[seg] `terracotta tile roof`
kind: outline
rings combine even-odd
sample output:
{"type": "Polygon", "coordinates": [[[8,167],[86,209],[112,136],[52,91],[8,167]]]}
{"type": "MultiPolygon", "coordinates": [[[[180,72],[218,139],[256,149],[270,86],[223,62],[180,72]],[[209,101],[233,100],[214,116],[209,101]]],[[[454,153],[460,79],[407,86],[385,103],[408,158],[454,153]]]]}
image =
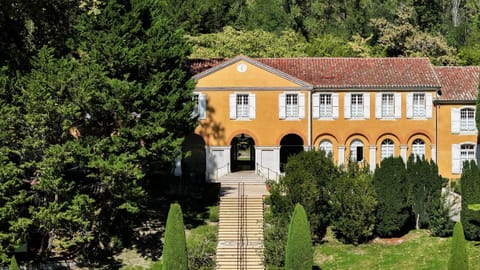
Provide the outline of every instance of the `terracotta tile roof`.
{"type": "Polygon", "coordinates": [[[442,85],[441,94],[439,98],[440,101],[475,101],[477,98],[479,83],[480,67],[476,66],[462,67],[456,66],[458,67],[435,67],[434,69],[438,76],[442,85]]]}
{"type": "Polygon", "coordinates": [[[433,88],[441,86],[432,68],[430,61],[426,58],[264,58],[255,60],[282,71],[307,82],[318,88],[406,88],[424,87],[433,88]]]}
{"type": "MultiPolygon", "coordinates": [[[[430,62],[427,58],[254,58],[254,60],[290,75],[310,84],[317,88],[322,88],[326,89],[333,88],[435,88],[440,87],[439,81],[434,71],[430,62]]],[[[220,64],[228,59],[212,59],[210,60],[196,60],[192,61],[192,70],[193,74],[197,74],[215,66],[220,64]]]]}
{"type": "Polygon", "coordinates": [[[188,60],[187,64],[190,70],[190,72],[192,76],[200,73],[209,69],[217,66],[222,63],[226,61],[228,59],[220,58],[215,58],[211,59],[192,59],[188,60]]]}

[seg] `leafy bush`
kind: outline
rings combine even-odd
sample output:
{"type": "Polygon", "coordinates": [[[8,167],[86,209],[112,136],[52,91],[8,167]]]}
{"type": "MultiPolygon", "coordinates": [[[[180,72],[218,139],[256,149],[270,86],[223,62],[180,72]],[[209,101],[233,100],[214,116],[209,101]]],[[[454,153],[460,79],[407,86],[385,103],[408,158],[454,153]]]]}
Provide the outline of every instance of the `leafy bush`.
{"type": "Polygon", "coordinates": [[[209,217],[208,219],[212,222],[218,222],[219,220],[219,207],[217,206],[210,206],[209,208],[208,206],[209,217]]]}
{"type": "Polygon", "coordinates": [[[462,175],[460,181],[462,193],[462,202],[461,221],[464,229],[465,237],[470,240],[476,240],[480,239],[480,211],[475,211],[468,208],[468,204],[469,205],[475,204],[480,202],[480,171],[474,160],[470,162],[465,162],[463,166],[463,170],[462,175]]]}
{"type": "Polygon", "coordinates": [[[288,230],[288,222],[285,222],[285,220],[280,218],[276,218],[266,213],[270,212],[266,208],[265,223],[266,223],[264,231],[264,263],[267,267],[267,269],[283,269],[285,261],[285,249],[287,240],[288,230]]]}
{"type": "Polygon", "coordinates": [[[306,213],[302,205],[296,203],[289,227],[286,249],[285,264],[285,270],[311,269],[313,264],[313,249],[312,245],[310,227],[306,213]]]}
{"type": "Polygon", "coordinates": [[[451,208],[455,202],[449,202],[446,197],[446,195],[442,195],[439,201],[439,205],[435,206],[432,210],[430,220],[429,228],[433,236],[444,237],[451,236],[452,234],[455,223],[451,220],[451,216],[457,213],[451,213],[451,208]]]}
{"type": "Polygon", "coordinates": [[[286,165],[286,172],[285,177],[281,178],[279,184],[271,187],[271,204],[273,214],[287,220],[294,209],[295,203],[300,203],[304,208],[309,218],[313,235],[318,240],[324,237],[329,221],[328,217],[329,209],[327,184],[340,176],[340,172],[331,159],[325,156],[324,152],[316,151],[307,151],[290,157],[286,165]]]}
{"type": "Polygon", "coordinates": [[[457,222],[454,227],[451,255],[448,264],[448,270],[468,270],[468,258],[466,246],[466,241],[464,235],[463,227],[461,222],[457,222]]]}
{"type": "Polygon", "coordinates": [[[330,199],[332,211],[331,222],[333,226],[332,230],[335,234],[337,239],[344,243],[350,243],[356,245],[364,242],[371,238],[373,234],[375,223],[375,211],[377,203],[376,196],[372,181],[372,176],[368,168],[360,169],[356,162],[349,166],[349,171],[337,180],[329,185],[329,189],[331,195],[330,199]]]}
{"type": "Polygon", "coordinates": [[[188,263],[189,269],[198,270],[204,270],[215,269],[215,257],[217,242],[217,230],[215,226],[207,225],[203,225],[191,230],[187,239],[188,263]]]}
{"type": "Polygon", "coordinates": [[[376,215],[376,232],[381,237],[386,237],[399,236],[404,234],[411,228],[409,223],[411,215],[408,199],[408,187],[406,181],[406,170],[405,165],[401,157],[390,157],[383,160],[380,165],[375,171],[373,181],[378,200],[378,203],[376,215]]]}
{"type": "Polygon", "coordinates": [[[170,209],[167,218],[166,226],[165,231],[165,235],[162,265],[163,263],[163,270],[187,270],[188,268],[187,251],[186,247],[185,232],[183,220],[183,216],[181,208],[178,203],[170,204],[170,209]]]}

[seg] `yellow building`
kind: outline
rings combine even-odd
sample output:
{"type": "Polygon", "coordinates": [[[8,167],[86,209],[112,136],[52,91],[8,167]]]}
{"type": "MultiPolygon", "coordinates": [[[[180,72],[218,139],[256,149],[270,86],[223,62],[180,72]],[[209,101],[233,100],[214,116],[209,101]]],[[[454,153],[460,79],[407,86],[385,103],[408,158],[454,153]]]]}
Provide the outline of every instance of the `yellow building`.
{"type": "Polygon", "coordinates": [[[335,162],[340,165],[352,160],[368,163],[372,170],[384,158],[390,156],[400,156],[405,160],[412,154],[426,157],[437,162],[441,174],[448,178],[458,178],[462,160],[475,159],[477,140],[477,131],[475,125],[475,102],[478,89],[479,67],[433,67],[427,58],[261,58],[253,59],[243,55],[227,60],[195,60],[191,65],[196,82],[195,97],[197,102],[196,113],[200,122],[193,135],[188,137],[183,145],[184,151],[191,151],[192,155],[183,162],[183,168],[204,175],[208,179],[217,178],[231,171],[256,169],[274,179],[281,173],[289,155],[305,150],[320,149],[331,153],[335,162]]]}

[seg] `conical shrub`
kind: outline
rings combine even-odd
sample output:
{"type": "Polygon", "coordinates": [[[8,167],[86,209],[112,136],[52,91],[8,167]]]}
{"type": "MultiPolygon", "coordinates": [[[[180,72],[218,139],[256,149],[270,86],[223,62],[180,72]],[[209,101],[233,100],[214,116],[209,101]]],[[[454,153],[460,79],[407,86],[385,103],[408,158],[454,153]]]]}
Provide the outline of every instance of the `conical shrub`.
{"type": "Polygon", "coordinates": [[[180,205],[176,203],[170,205],[169,211],[166,224],[165,233],[162,264],[163,266],[163,270],[188,270],[188,262],[187,253],[186,242],[182,211],[180,205]]]}
{"type": "Polygon", "coordinates": [[[466,242],[464,234],[463,227],[461,222],[457,222],[454,227],[451,255],[449,260],[448,267],[449,270],[468,270],[468,256],[466,246],[466,242]]]}
{"type": "Polygon", "coordinates": [[[16,260],[15,256],[12,256],[10,263],[9,270],[20,270],[19,266],[16,260]]]}
{"type": "Polygon", "coordinates": [[[310,225],[305,211],[302,205],[296,203],[289,227],[286,249],[285,266],[285,270],[290,270],[311,269],[313,264],[313,250],[310,229],[310,225]]]}

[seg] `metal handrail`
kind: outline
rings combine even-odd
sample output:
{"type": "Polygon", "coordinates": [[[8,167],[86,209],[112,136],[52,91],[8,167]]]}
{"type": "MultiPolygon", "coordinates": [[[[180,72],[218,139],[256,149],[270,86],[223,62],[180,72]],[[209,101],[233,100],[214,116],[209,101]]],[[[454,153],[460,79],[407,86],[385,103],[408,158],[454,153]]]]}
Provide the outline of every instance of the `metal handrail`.
{"type": "Polygon", "coordinates": [[[246,270],[246,248],[248,244],[246,240],[247,239],[245,229],[246,231],[246,199],[244,183],[238,183],[238,203],[237,201],[238,207],[238,216],[237,247],[237,269],[242,270],[246,270]]]}
{"type": "Polygon", "coordinates": [[[256,163],[256,173],[264,178],[265,178],[268,180],[273,180],[278,181],[280,177],[280,174],[277,172],[267,167],[264,167],[258,163],[256,163]],[[270,174],[273,174],[274,178],[270,178],[270,174]],[[262,172],[266,170],[267,171],[267,175],[266,176],[264,172],[262,172]]]}

